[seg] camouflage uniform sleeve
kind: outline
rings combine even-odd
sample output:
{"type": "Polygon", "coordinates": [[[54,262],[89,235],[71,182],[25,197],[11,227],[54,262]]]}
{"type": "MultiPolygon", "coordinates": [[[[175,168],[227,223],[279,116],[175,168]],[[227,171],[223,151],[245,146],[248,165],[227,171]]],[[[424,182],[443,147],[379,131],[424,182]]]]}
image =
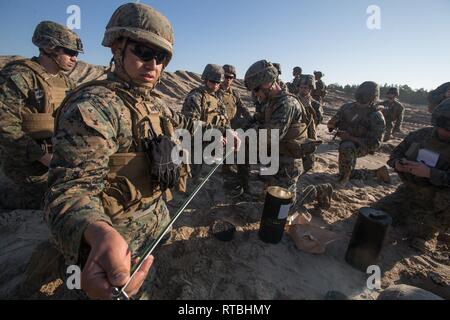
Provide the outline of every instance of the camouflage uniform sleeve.
{"type": "Polygon", "coordinates": [[[405,110],[405,108],[401,103],[397,102],[397,106],[396,119],[395,119],[396,121],[395,125],[394,130],[399,130],[401,127],[403,123],[404,116],[405,110]]]}
{"type": "Polygon", "coordinates": [[[49,183],[50,189],[46,196],[45,207],[45,217],[57,246],[64,255],[67,263],[74,264],[78,262],[80,246],[82,242],[85,229],[90,224],[98,221],[102,221],[111,224],[110,218],[105,214],[100,195],[105,186],[105,178],[109,171],[108,165],[109,159],[118,149],[118,133],[120,114],[111,106],[122,102],[115,97],[116,101],[102,99],[84,94],[66,105],[58,120],[58,127],[53,140],[54,144],[54,153],[49,172],[49,183]]]}
{"type": "Polygon", "coordinates": [[[226,128],[230,128],[231,126],[231,119],[228,118],[227,113],[227,109],[225,104],[220,96],[216,96],[219,102],[219,110],[220,118],[218,121],[217,126],[223,127],[226,128]]]}
{"type": "MultiPolygon", "coordinates": [[[[286,98],[288,99],[282,99],[276,103],[273,110],[270,121],[264,124],[264,129],[272,130],[277,129],[279,130],[279,139],[282,140],[286,134],[291,125],[293,120],[296,115],[296,103],[299,103],[291,97],[286,98]]],[[[268,137],[270,137],[270,132],[268,132],[268,137]]]]}
{"type": "Polygon", "coordinates": [[[213,129],[217,129],[224,133],[225,128],[217,127],[199,120],[197,120],[187,116],[180,112],[175,111],[175,109],[166,106],[161,105],[163,111],[164,117],[170,120],[172,125],[175,130],[180,129],[184,129],[188,130],[192,135],[198,127],[204,130],[213,129]]]}
{"type": "MultiPolygon", "coordinates": [[[[423,141],[432,134],[434,128],[424,128],[417,131],[410,133],[392,152],[389,160],[388,165],[395,169],[395,161],[407,158],[407,154],[413,143],[419,143],[423,141]]],[[[432,167],[431,169],[430,183],[438,187],[450,187],[450,169],[444,170],[437,169],[432,167]]]]}
{"type": "Polygon", "coordinates": [[[238,91],[234,90],[233,92],[235,96],[236,100],[237,112],[237,116],[249,121],[252,117],[250,113],[242,101],[241,97],[238,91]]]}
{"type": "Polygon", "coordinates": [[[416,132],[412,132],[396,147],[394,149],[391,153],[390,158],[387,163],[390,167],[395,168],[395,162],[402,159],[406,158],[406,154],[409,149],[416,139],[416,132]]]}
{"type": "Polygon", "coordinates": [[[20,71],[12,69],[11,72],[5,72],[0,75],[0,144],[3,149],[11,158],[22,159],[31,163],[43,157],[45,153],[43,148],[22,130],[22,122],[21,111],[26,107],[26,103],[29,98],[29,93],[32,88],[37,88],[37,82],[32,72],[25,70],[20,71]]]}
{"type": "Polygon", "coordinates": [[[446,171],[437,169],[435,168],[431,168],[430,175],[430,183],[438,187],[445,187],[449,188],[450,186],[450,169],[446,171]]]}
{"type": "Polygon", "coordinates": [[[314,100],[313,100],[311,104],[315,111],[317,116],[317,118],[319,125],[321,122],[322,124],[324,111],[322,105],[318,102],[314,100]]]}
{"type": "Polygon", "coordinates": [[[69,91],[70,90],[74,90],[77,86],[77,84],[75,80],[67,76],[66,77],[68,84],[69,91]]]}
{"type": "Polygon", "coordinates": [[[366,147],[369,150],[373,151],[380,147],[382,141],[383,135],[386,129],[386,124],[383,116],[381,112],[377,111],[372,113],[369,115],[370,121],[370,127],[367,136],[364,138],[358,138],[361,145],[366,147]]]}
{"type": "Polygon", "coordinates": [[[202,102],[202,95],[199,91],[195,91],[188,94],[183,104],[181,112],[186,116],[190,118],[192,118],[196,120],[200,120],[201,118],[201,114],[202,110],[201,106],[202,102]]]}
{"type": "Polygon", "coordinates": [[[344,105],[340,107],[336,114],[328,121],[335,124],[335,127],[339,130],[346,130],[346,128],[341,126],[344,124],[343,123],[343,119],[342,119],[345,109],[349,107],[351,105],[349,104],[344,104],[344,105]]]}

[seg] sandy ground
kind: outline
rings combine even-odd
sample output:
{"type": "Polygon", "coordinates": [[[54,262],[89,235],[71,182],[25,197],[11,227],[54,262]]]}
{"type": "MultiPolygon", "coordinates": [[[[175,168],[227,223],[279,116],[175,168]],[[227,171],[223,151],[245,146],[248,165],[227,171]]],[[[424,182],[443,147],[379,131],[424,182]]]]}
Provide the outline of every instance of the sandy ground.
{"type": "MultiPolygon", "coordinates": [[[[223,175],[219,170],[191,204],[174,226],[170,239],[155,252],[156,276],[148,297],[153,299],[323,299],[329,290],[338,290],[354,299],[376,299],[379,291],[369,291],[366,286],[368,275],[353,268],[346,263],[344,258],[359,208],[366,206],[394,191],[401,181],[391,170],[392,184],[387,185],[374,180],[364,181],[352,180],[349,188],[336,191],[333,197],[333,204],[329,210],[317,209],[311,206],[307,207],[313,218],[312,223],[337,233],[341,239],[328,245],[325,255],[314,255],[299,251],[290,237],[286,234],[281,243],[276,245],[265,244],[257,236],[263,205],[262,196],[240,202],[230,199],[223,190],[223,175]],[[210,234],[211,224],[218,220],[227,220],[236,225],[237,231],[232,242],[221,242],[210,234]]],[[[382,289],[394,284],[411,284],[425,289],[450,300],[450,265],[447,245],[441,244],[437,254],[432,256],[420,254],[409,247],[401,229],[390,229],[380,260],[382,274],[382,289]]],[[[0,298],[17,298],[16,289],[23,279],[26,266],[34,248],[48,237],[48,230],[39,211],[23,211],[17,210],[12,212],[0,211],[0,298]]],[[[325,126],[320,126],[319,137],[325,142],[318,150],[315,170],[301,178],[300,186],[334,181],[337,170],[337,141],[333,141],[325,126]]],[[[199,75],[183,71],[166,74],[158,88],[165,100],[178,109],[183,98],[200,80],[199,75]]],[[[424,106],[407,105],[404,133],[429,125],[429,117],[424,106]]],[[[392,149],[406,135],[404,134],[387,144],[376,154],[358,160],[358,166],[373,169],[385,164],[392,149]]],[[[344,103],[352,99],[338,92],[331,92],[327,99],[325,109],[328,118],[344,103]]],[[[183,200],[180,195],[170,206],[172,213],[183,200]]],[[[249,98],[240,81],[237,85],[247,103],[249,98]]],[[[262,189],[262,181],[255,180],[251,185],[255,190],[262,189]]],[[[62,298],[58,295],[46,294],[45,298],[62,298]]],[[[78,73],[86,75],[84,68],[78,73]]]]}

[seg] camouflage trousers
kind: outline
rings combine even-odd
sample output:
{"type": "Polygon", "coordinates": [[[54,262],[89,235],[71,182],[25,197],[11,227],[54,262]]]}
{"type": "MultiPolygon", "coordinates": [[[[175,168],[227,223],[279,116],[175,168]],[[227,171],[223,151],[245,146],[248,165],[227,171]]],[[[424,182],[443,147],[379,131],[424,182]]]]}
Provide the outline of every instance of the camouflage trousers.
{"type": "Polygon", "coordinates": [[[367,150],[362,148],[358,146],[354,143],[350,141],[344,141],[340,144],[339,151],[339,174],[341,179],[350,178],[353,171],[355,170],[357,158],[363,157],[369,154],[367,150]]]}
{"type": "Polygon", "coordinates": [[[312,98],[316,101],[320,103],[322,106],[323,104],[324,98],[321,96],[312,95],[312,98]]]}
{"type": "MultiPolygon", "coordinates": [[[[66,285],[67,277],[66,271],[68,267],[65,262],[62,254],[49,241],[42,244],[35,249],[27,268],[25,280],[21,287],[21,297],[25,298],[46,299],[87,299],[87,297],[81,290],[69,290],[66,285]],[[53,292],[49,293],[47,288],[52,287],[53,292]]],[[[129,245],[129,248],[132,254],[132,261],[143,254],[144,249],[148,247],[163,231],[170,221],[170,214],[165,201],[161,199],[150,207],[150,211],[144,215],[137,214],[132,218],[112,226],[122,235],[129,245]]],[[[80,249],[79,265],[82,269],[89,255],[89,249],[85,244],[80,249]]],[[[151,286],[146,280],[147,284],[142,286],[142,292],[151,286]]]]}
{"type": "Polygon", "coordinates": [[[43,201],[45,193],[47,189],[47,180],[31,183],[17,183],[6,177],[2,176],[0,179],[0,208],[8,210],[14,210],[18,209],[29,210],[39,210],[43,208],[43,201]]]}
{"type": "Polygon", "coordinates": [[[135,215],[131,221],[125,221],[124,223],[113,225],[126,240],[132,253],[132,258],[135,258],[142,254],[143,250],[151,244],[163,231],[167,226],[171,219],[169,210],[164,200],[162,198],[149,208],[149,213],[143,216],[135,215]]]}
{"type": "Polygon", "coordinates": [[[314,154],[310,154],[306,156],[302,159],[303,165],[303,169],[305,173],[308,172],[314,168],[314,164],[316,159],[314,154]]]}
{"type": "Polygon", "coordinates": [[[384,142],[386,142],[390,140],[392,136],[393,133],[397,133],[400,132],[401,129],[400,126],[395,125],[395,128],[392,121],[388,121],[386,118],[386,131],[384,137],[384,142]]]}
{"type": "Polygon", "coordinates": [[[407,231],[411,236],[429,240],[435,238],[437,231],[446,232],[450,227],[450,193],[448,189],[437,190],[430,188],[420,188],[420,190],[403,185],[393,193],[373,204],[372,207],[382,210],[388,213],[392,216],[394,225],[405,226],[407,231]]]}
{"type": "Polygon", "coordinates": [[[312,185],[302,188],[299,192],[299,196],[297,202],[297,206],[301,206],[300,207],[313,202],[317,201],[317,206],[323,209],[329,209],[331,206],[333,191],[333,186],[328,183],[326,184],[312,185]]]}

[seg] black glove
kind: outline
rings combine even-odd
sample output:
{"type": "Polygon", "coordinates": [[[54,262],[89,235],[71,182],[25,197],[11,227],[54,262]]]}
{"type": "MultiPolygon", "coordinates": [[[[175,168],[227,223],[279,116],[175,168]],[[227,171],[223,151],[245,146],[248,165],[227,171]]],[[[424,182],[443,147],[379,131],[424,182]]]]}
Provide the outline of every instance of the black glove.
{"type": "Polygon", "coordinates": [[[152,179],[158,182],[162,192],[163,191],[170,189],[176,186],[179,180],[180,176],[181,164],[174,163],[171,156],[172,151],[177,145],[167,136],[161,135],[153,139],[147,139],[145,142],[147,156],[150,162],[150,172],[152,179]]]}

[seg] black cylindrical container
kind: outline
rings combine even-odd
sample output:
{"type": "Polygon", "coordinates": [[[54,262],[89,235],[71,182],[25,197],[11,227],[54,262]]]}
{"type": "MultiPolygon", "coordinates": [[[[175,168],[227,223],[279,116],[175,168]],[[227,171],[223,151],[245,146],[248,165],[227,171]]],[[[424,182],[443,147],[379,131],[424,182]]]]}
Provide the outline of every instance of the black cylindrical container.
{"type": "Polygon", "coordinates": [[[259,232],[260,239],[265,242],[275,244],[279,243],[282,239],[288,215],[292,204],[293,196],[292,192],[279,187],[268,187],[267,192],[259,232]]]}
{"type": "Polygon", "coordinates": [[[353,231],[352,237],[349,244],[346,255],[346,261],[354,267],[366,273],[368,267],[372,265],[376,265],[389,228],[392,223],[392,219],[386,212],[371,208],[360,208],[357,221],[353,231]]]}

